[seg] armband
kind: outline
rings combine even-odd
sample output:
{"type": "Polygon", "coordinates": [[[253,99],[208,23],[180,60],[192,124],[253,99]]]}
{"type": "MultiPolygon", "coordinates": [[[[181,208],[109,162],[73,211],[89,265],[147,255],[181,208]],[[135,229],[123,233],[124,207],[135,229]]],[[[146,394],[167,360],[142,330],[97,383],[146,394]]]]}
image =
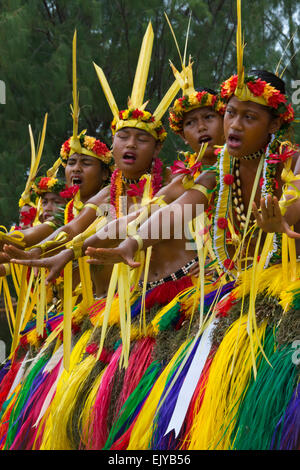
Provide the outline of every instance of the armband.
{"type": "Polygon", "coordinates": [[[74,254],[74,259],[77,259],[83,256],[84,256],[82,252],[83,245],[85,240],[96,233],[96,231],[103,227],[106,223],[107,222],[105,217],[101,217],[96,219],[95,220],[95,221],[83,232],[74,237],[72,240],[67,243],[66,243],[65,247],[68,249],[72,249],[74,254]]]}
{"type": "Polygon", "coordinates": [[[3,241],[9,244],[10,243],[14,244],[21,248],[24,248],[26,245],[24,241],[24,234],[20,231],[16,230],[18,231],[11,232],[15,235],[0,232],[0,241],[3,241]]]}
{"type": "Polygon", "coordinates": [[[50,221],[45,221],[44,224],[46,224],[55,230],[57,229],[57,227],[54,222],[50,221]]]}
{"type": "Polygon", "coordinates": [[[66,248],[69,248],[73,250],[74,255],[74,259],[78,259],[78,258],[82,257],[82,250],[84,239],[83,241],[82,234],[80,234],[73,238],[73,239],[70,243],[66,244],[66,248]]]}
{"type": "Polygon", "coordinates": [[[209,201],[210,197],[210,196],[207,188],[204,186],[200,184],[195,184],[190,188],[188,189],[191,189],[196,190],[203,194],[209,201]]]}
{"type": "Polygon", "coordinates": [[[189,189],[194,185],[194,181],[193,177],[192,177],[189,175],[185,175],[183,179],[182,180],[182,184],[184,188],[184,189],[188,190],[189,189]]]}
{"type": "Polygon", "coordinates": [[[24,250],[28,251],[34,248],[40,248],[43,255],[48,249],[49,249],[53,247],[56,248],[60,247],[59,246],[59,242],[61,244],[65,243],[68,236],[66,232],[62,231],[57,234],[57,236],[53,239],[55,240],[50,240],[40,244],[34,245],[24,250]]]}
{"type": "Polygon", "coordinates": [[[143,248],[143,239],[137,234],[133,235],[129,238],[135,239],[138,244],[138,251],[141,251],[143,248]]]}
{"type": "Polygon", "coordinates": [[[87,208],[88,207],[95,210],[97,212],[99,208],[96,204],[90,203],[86,203],[84,206],[84,208],[87,208]]]}
{"type": "Polygon", "coordinates": [[[11,273],[11,267],[9,263],[4,263],[6,264],[3,264],[5,271],[6,276],[10,275],[11,273]]]}

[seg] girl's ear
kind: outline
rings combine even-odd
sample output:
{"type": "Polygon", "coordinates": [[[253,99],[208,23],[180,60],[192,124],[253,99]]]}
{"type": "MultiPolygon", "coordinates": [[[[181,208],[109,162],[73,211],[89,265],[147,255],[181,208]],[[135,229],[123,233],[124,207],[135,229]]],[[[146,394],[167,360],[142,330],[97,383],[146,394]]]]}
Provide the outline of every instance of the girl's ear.
{"type": "Polygon", "coordinates": [[[115,136],[113,134],[112,139],[112,141],[110,149],[112,150],[113,148],[115,136]]]}
{"type": "Polygon", "coordinates": [[[275,134],[280,128],[282,124],[282,119],[280,117],[276,117],[271,120],[269,131],[270,134],[275,134]]]}
{"type": "Polygon", "coordinates": [[[156,141],[154,155],[153,159],[154,158],[156,158],[160,152],[162,147],[162,143],[160,141],[156,141]]]}

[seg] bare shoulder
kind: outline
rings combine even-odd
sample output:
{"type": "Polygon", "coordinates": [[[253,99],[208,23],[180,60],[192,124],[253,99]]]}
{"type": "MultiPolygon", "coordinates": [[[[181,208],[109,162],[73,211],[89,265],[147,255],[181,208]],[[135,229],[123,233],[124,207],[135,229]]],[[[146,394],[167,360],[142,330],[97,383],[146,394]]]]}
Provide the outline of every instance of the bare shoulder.
{"type": "Polygon", "coordinates": [[[103,188],[95,195],[86,202],[97,205],[98,205],[109,202],[110,192],[110,185],[108,185],[103,188]]]}
{"type": "Polygon", "coordinates": [[[176,199],[182,194],[185,192],[184,188],[182,184],[183,175],[179,175],[181,176],[176,176],[157,193],[156,196],[162,196],[163,194],[165,202],[169,203],[176,199]]]}
{"type": "Polygon", "coordinates": [[[215,187],[216,183],[216,170],[215,172],[216,167],[212,167],[212,168],[203,172],[196,178],[195,183],[197,184],[201,184],[208,188],[208,189],[212,189],[215,187]]]}

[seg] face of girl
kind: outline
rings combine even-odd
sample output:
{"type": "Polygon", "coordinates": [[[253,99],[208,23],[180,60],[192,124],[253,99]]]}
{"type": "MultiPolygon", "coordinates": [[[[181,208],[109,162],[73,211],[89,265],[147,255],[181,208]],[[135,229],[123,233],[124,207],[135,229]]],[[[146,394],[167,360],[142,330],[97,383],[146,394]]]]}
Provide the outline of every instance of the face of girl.
{"type": "Polygon", "coordinates": [[[123,173],[126,178],[137,179],[150,169],[153,159],[157,157],[161,148],[161,144],[156,141],[148,132],[135,128],[125,127],[116,132],[113,141],[113,154],[116,165],[123,173]]]}
{"type": "Polygon", "coordinates": [[[256,152],[265,147],[268,143],[270,139],[270,135],[278,130],[280,126],[280,119],[272,117],[267,109],[260,105],[250,101],[241,101],[236,97],[232,97],[228,103],[224,118],[224,130],[228,151],[234,157],[239,158],[256,152]]]}
{"type": "Polygon", "coordinates": [[[43,221],[49,220],[50,218],[54,216],[57,211],[61,209],[60,208],[65,206],[65,201],[62,197],[55,193],[45,193],[42,198],[43,217],[43,221]]]}
{"type": "Polygon", "coordinates": [[[223,118],[209,107],[195,109],[186,113],[183,119],[183,132],[182,136],[186,142],[190,145],[193,150],[198,153],[202,144],[207,143],[207,148],[204,157],[206,159],[215,159],[214,150],[215,150],[214,146],[219,145],[220,146],[224,144],[223,118]]]}
{"type": "Polygon", "coordinates": [[[69,157],[65,169],[66,184],[69,186],[74,185],[79,185],[80,189],[80,195],[82,202],[84,202],[97,193],[101,189],[103,182],[108,176],[108,172],[102,169],[101,161],[94,157],[75,153],[69,157]]]}

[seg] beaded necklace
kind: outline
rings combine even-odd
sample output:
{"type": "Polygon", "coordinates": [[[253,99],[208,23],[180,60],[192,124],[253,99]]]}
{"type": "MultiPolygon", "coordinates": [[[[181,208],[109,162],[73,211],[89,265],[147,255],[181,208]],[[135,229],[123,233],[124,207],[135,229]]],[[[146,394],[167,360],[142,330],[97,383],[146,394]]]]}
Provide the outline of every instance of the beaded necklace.
{"type": "MultiPolygon", "coordinates": [[[[240,238],[239,232],[235,230],[233,235],[233,227],[231,210],[234,209],[238,219],[243,229],[246,219],[242,197],[242,190],[239,178],[239,166],[229,154],[226,145],[223,148],[219,149],[217,154],[218,160],[216,167],[216,182],[215,205],[213,213],[213,248],[219,265],[223,271],[232,277],[236,277],[232,271],[236,267],[234,262],[229,255],[227,249],[229,230],[231,227],[231,236],[240,238]]],[[[278,185],[276,178],[277,169],[278,165],[290,158],[294,153],[291,145],[283,149],[278,140],[278,136],[272,136],[271,140],[265,152],[264,159],[263,175],[260,181],[262,197],[267,197],[268,194],[273,195],[278,185]]],[[[266,266],[273,256],[277,258],[280,248],[280,237],[277,233],[274,237],[273,248],[268,254],[266,266]]]]}
{"type": "MultiPolygon", "coordinates": [[[[246,220],[245,207],[243,202],[242,191],[242,187],[240,177],[240,162],[238,159],[234,159],[233,170],[234,181],[232,185],[232,203],[233,209],[235,213],[236,218],[238,221],[240,229],[243,230],[245,227],[246,220]]],[[[251,213],[252,222],[256,221],[255,220],[254,216],[251,213]]]]}

